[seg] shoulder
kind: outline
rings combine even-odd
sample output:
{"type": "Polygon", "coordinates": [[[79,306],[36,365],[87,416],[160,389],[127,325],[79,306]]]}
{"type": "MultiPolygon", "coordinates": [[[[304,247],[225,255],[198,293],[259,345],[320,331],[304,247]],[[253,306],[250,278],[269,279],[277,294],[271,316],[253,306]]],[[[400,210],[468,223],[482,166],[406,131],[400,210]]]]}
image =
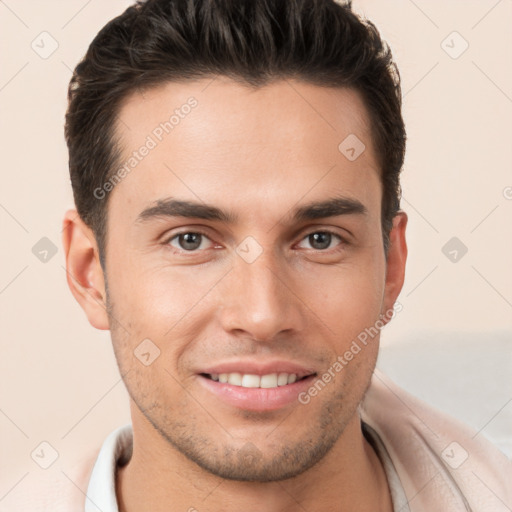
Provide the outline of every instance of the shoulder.
{"type": "Polygon", "coordinates": [[[12,486],[8,489],[1,503],[1,510],[12,512],[83,512],[85,505],[85,497],[90,476],[100,448],[92,449],[74,458],[70,464],[65,465],[56,463],[46,470],[37,468],[27,473],[12,486]]]}
{"type": "Polygon", "coordinates": [[[512,462],[484,437],[455,419],[444,414],[406,392],[377,370],[361,408],[361,418],[377,432],[388,452],[403,485],[411,510],[423,511],[437,509],[458,511],[469,510],[476,512],[494,512],[512,510],[512,462]]]}

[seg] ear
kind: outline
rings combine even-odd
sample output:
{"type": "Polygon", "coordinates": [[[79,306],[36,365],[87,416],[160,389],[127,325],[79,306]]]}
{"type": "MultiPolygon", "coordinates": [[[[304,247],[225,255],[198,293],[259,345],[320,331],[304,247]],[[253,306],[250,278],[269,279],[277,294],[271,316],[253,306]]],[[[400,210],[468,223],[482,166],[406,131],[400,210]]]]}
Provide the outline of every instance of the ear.
{"type": "Polygon", "coordinates": [[[105,281],[99,258],[99,252],[93,232],[81,219],[75,209],[66,212],[63,222],[63,232],[62,239],[66,262],[66,271],[68,285],[73,295],[87,315],[89,322],[98,329],[109,330],[109,325],[106,304],[105,281]]]}
{"type": "Polygon", "coordinates": [[[386,324],[391,319],[390,314],[401,290],[404,282],[406,261],[407,257],[407,249],[405,233],[408,218],[405,212],[399,211],[393,220],[393,225],[390,233],[389,246],[386,265],[386,275],[383,308],[381,313],[386,324]]]}

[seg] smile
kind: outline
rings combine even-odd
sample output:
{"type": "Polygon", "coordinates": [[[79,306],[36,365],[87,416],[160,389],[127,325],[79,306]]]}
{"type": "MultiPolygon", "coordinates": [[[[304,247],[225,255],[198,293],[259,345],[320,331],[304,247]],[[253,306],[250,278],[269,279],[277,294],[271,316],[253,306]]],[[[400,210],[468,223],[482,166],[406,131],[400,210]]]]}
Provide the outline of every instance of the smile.
{"type": "Polygon", "coordinates": [[[270,411],[276,411],[285,407],[299,404],[298,395],[309,387],[316,374],[307,372],[296,373],[276,372],[259,374],[253,373],[243,373],[234,371],[219,373],[209,373],[203,372],[198,374],[200,384],[207,394],[206,399],[209,403],[212,399],[232,408],[240,410],[265,412],[270,411]]]}
{"type": "MultiPolygon", "coordinates": [[[[235,386],[247,388],[258,388],[269,389],[284,386],[295,383],[299,379],[297,374],[293,373],[272,373],[264,375],[246,374],[235,372],[230,373],[212,374],[202,374],[205,376],[216,382],[225,383],[235,386]]],[[[306,378],[306,376],[301,378],[306,378]]]]}

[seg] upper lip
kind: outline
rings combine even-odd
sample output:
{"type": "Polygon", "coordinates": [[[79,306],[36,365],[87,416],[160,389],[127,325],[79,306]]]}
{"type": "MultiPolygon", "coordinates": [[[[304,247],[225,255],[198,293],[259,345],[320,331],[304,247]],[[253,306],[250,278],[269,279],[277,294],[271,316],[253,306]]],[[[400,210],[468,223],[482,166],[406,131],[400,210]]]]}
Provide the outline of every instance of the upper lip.
{"type": "Polygon", "coordinates": [[[198,373],[211,374],[233,373],[250,374],[261,376],[276,373],[281,373],[296,374],[298,379],[316,373],[315,370],[299,364],[283,360],[264,361],[246,360],[240,360],[238,361],[232,361],[216,364],[200,370],[198,373]]]}

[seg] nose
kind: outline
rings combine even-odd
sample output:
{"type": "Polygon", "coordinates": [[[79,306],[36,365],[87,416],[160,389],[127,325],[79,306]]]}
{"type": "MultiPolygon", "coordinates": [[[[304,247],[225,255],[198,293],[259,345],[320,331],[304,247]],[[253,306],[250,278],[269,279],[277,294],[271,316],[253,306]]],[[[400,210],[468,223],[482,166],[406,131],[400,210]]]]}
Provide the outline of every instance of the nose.
{"type": "Polygon", "coordinates": [[[305,306],[303,301],[294,290],[294,282],[293,270],[277,255],[273,254],[271,250],[267,248],[254,262],[248,262],[235,253],[233,269],[223,281],[220,293],[221,307],[218,309],[222,326],[227,333],[243,335],[259,342],[271,342],[284,333],[290,334],[302,331],[305,320],[304,310],[305,306]]]}

